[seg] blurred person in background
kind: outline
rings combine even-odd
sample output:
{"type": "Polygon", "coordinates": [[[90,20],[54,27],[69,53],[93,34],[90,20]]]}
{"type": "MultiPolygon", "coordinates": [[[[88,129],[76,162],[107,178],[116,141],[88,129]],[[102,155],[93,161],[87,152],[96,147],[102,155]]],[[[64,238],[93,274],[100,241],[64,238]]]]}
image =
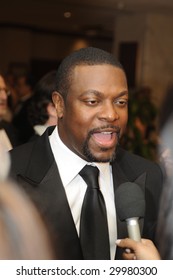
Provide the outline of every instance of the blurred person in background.
{"type": "Polygon", "coordinates": [[[52,100],[52,94],[55,89],[56,77],[56,71],[50,71],[41,78],[37,83],[34,88],[32,97],[30,103],[28,107],[28,119],[34,130],[34,135],[30,138],[33,139],[43,134],[48,126],[56,125],[57,123],[57,115],[55,107],[52,100]]]}
{"type": "Polygon", "coordinates": [[[9,95],[8,103],[11,115],[10,118],[11,121],[13,116],[14,110],[18,102],[18,98],[15,86],[15,81],[16,77],[12,70],[8,70],[5,74],[5,76],[4,76],[6,84],[10,92],[10,97],[9,95]]]}
{"type": "Polygon", "coordinates": [[[163,190],[160,208],[159,218],[159,222],[157,230],[157,236],[159,243],[159,251],[161,255],[162,259],[168,259],[173,260],[173,84],[167,90],[164,98],[160,113],[159,125],[160,137],[160,144],[158,147],[160,157],[163,168],[166,170],[166,175],[165,184],[163,190]]]}
{"type": "Polygon", "coordinates": [[[167,127],[168,122],[171,123],[169,119],[172,119],[173,113],[173,85],[170,85],[167,90],[164,97],[161,108],[160,109],[158,124],[159,138],[158,153],[158,157],[161,165],[164,171],[166,176],[171,176],[173,172],[173,149],[170,148],[171,146],[173,134],[170,134],[170,139],[171,143],[167,142],[169,138],[164,136],[168,134],[163,132],[167,129],[167,127]]]}
{"type": "Polygon", "coordinates": [[[13,125],[16,127],[19,132],[20,140],[21,143],[24,143],[28,141],[33,134],[34,132],[32,127],[28,120],[28,116],[27,113],[31,98],[33,94],[33,89],[35,84],[35,80],[31,74],[21,74],[23,75],[19,75],[16,79],[15,85],[16,93],[18,98],[18,102],[15,108],[12,121],[13,125]]]}
{"type": "Polygon", "coordinates": [[[5,82],[3,75],[0,72],[0,143],[4,145],[4,147],[6,150],[10,150],[11,148],[16,146],[21,143],[20,142],[19,139],[18,130],[13,126],[11,122],[6,120],[5,118],[8,108],[8,98],[10,93],[5,82]]]}
{"type": "Polygon", "coordinates": [[[116,244],[120,247],[125,249],[123,255],[125,259],[130,259],[147,260],[151,259],[156,260],[160,259],[167,260],[173,260],[173,86],[170,86],[166,92],[160,111],[158,122],[159,133],[158,156],[162,168],[165,172],[165,181],[161,197],[158,220],[158,223],[156,231],[156,236],[158,247],[158,252],[151,240],[142,239],[142,242],[137,242],[133,240],[129,239],[118,240],[116,244]],[[127,252],[126,248],[133,250],[131,251],[127,252]]]}
{"type": "MultiPolygon", "coordinates": [[[[124,249],[123,257],[127,260],[135,259],[140,260],[157,260],[161,259],[166,260],[173,260],[173,167],[171,170],[169,164],[169,173],[166,179],[163,190],[161,198],[156,235],[157,243],[158,245],[157,250],[151,240],[143,239],[139,242],[133,241],[135,240],[127,239],[117,240],[116,245],[124,249]]],[[[171,162],[173,162],[173,114],[169,119],[169,120],[164,126],[162,130],[161,137],[162,144],[164,144],[170,152],[169,157],[171,162]]]]}
{"type": "Polygon", "coordinates": [[[39,214],[34,206],[29,199],[26,194],[22,189],[15,185],[10,182],[6,181],[7,182],[0,182],[0,249],[0,259],[8,260],[12,259],[21,260],[34,260],[53,259],[53,253],[51,241],[48,239],[50,238],[45,226],[39,214]]]}

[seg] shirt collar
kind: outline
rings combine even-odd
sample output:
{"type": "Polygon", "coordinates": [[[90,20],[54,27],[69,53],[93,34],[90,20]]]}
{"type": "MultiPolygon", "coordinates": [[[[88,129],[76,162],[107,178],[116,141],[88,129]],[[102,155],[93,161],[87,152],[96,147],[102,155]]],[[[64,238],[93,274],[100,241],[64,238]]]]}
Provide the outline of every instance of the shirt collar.
{"type": "Polygon", "coordinates": [[[48,126],[46,125],[36,125],[34,126],[34,130],[39,136],[40,134],[40,136],[44,133],[48,126]]]}

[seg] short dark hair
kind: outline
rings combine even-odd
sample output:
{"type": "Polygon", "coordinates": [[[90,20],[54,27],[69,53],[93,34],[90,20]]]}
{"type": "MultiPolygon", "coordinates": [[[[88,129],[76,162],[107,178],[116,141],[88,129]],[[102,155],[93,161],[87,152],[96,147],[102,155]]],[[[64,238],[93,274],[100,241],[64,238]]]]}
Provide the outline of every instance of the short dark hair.
{"type": "Polygon", "coordinates": [[[56,91],[58,91],[63,97],[65,99],[68,93],[72,79],[73,73],[74,68],[78,65],[101,65],[106,64],[114,66],[124,70],[120,62],[110,53],[104,50],[97,48],[92,47],[88,47],[86,48],[82,48],[72,53],[63,60],[59,66],[56,77],[56,91]]]}

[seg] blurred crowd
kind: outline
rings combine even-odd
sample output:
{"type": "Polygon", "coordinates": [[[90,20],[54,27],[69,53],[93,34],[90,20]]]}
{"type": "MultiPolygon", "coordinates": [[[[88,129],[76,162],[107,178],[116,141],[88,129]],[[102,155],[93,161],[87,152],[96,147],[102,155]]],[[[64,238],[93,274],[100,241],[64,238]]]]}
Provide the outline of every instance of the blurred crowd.
{"type": "Polygon", "coordinates": [[[48,125],[56,125],[57,121],[56,112],[52,100],[52,94],[55,85],[55,81],[56,71],[53,70],[42,77],[39,81],[35,82],[34,77],[30,74],[23,74],[16,76],[9,72],[5,75],[0,74],[0,141],[3,146],[8,150],[19,145],[31,140],[36,136],[42,134],[48,125]]]}
{"type": "Polygon", "coordinates": [[[25,192],[17,184],[10,180],[8,176],[11,164],[9,156],[7,152],[13,148],[26,142],[31,141],[42,134],[48,126],[57,124],[57,118],[55,108],[52,101],[52,93],[54,90],[56,71],[51,71],[44,76],[36,83],[31,75],[24,74],[16,77],[11,73],[3,76],[0,72],[0,249],[0,259],[53,259],[54,257],[52,242],[50,237],[51,235],[47,228],[43,219],[25,192]]]}

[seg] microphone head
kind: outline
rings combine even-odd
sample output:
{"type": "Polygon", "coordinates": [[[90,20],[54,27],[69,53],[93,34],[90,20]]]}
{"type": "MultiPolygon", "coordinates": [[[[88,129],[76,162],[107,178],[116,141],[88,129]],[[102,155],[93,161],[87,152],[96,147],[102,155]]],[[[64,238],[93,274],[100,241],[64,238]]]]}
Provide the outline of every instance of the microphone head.
{"type": "Polygon", "coordinates": [[[115,199],[117,214],[120,220],[123,221],[130,218],[136,217],[140,218],[144,217],[145,211],[145,200],[144,193],[141,187],[135,183],[129,182],[125,182],[127,183],[122,183],[117,189],[115,193],[115,199]]]}

